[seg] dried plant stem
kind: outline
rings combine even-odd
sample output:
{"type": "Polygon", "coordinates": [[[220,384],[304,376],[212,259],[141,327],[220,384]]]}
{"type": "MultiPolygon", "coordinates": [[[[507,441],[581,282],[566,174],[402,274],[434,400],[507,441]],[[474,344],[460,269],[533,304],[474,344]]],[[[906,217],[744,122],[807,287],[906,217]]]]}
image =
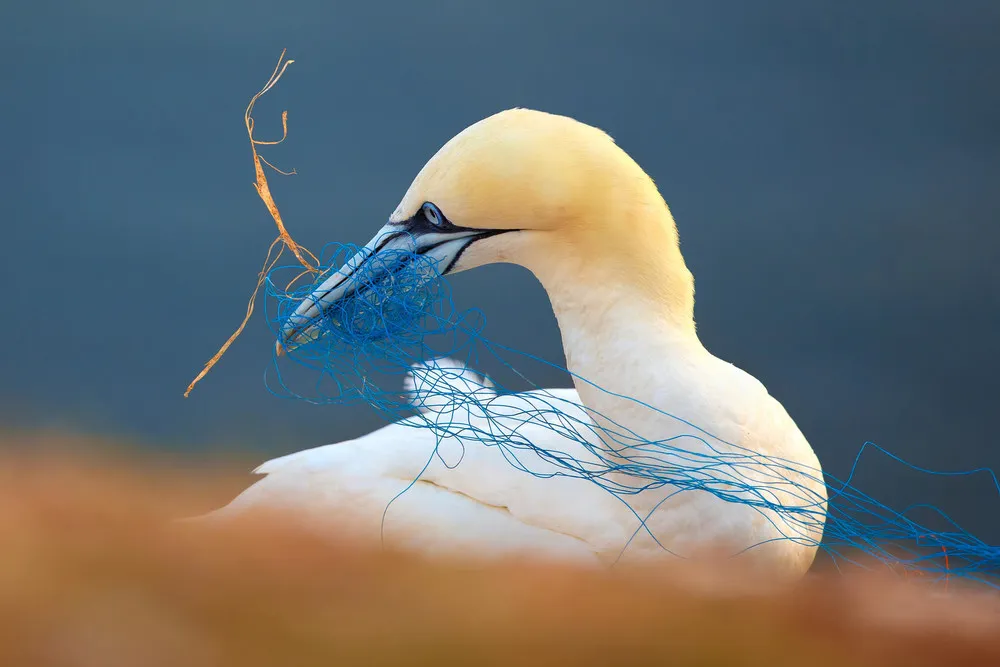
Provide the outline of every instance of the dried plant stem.
{"type": "Polygon", "coordinates": [[[285,59],[286,50],[283,50],[274,71],[264,87],[252,97],[245,111],[245,123],[250,141],[256,177],[255,189],[276,223],[279,235],[271,245],[257,281],[255,288],[249,299],[245,316],[242,322],[189,385],[183,395],[187,398],[197,383],[202,380],[221,358],[236,339],[240,336],[254,311],[256,298],[268,274],[274,267],[286,248],[291,251],[307,273],[314,273],[318,271],[319,262],[315,255],[295,241],[287,231],[278,208],[271,194],[263,167],[264,164],[284,175],[295,174],[294,170],[290,172],[285,172],[278,169],[258,154],[257,146],[274,145],[282,143],[287,137],[287,111],[282,112],[282,137],[275,141],[264,141],[255,139],[252,112],[257,100],[275,86],[287,68],[295,60],[285,59]]]}

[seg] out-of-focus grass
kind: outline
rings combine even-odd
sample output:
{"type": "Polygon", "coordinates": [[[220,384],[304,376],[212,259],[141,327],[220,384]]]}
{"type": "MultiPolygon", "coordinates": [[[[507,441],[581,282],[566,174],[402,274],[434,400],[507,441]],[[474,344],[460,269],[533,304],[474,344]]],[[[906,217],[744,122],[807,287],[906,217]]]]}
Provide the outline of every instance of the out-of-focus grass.
{"type": "Polygon", "coordinates": [[[0,665],[118,667],[237,665],[527,665],[602,664],[822,666],[1000,665],[1000,607],[992,595],[956,590],[945,596],[915,583],[873,577],[817,576],[761,594],[756,578],[692,567],[600,573],[525,562],[478,566],[428,561],[325,540],[296,531],[287,518],[273,517],[205,530],[170,523],[172,517],[200,512],[222,502],[251,480],[248,476],[226,474],[223,466],[123,456],[90,443],[21,437],[4,445],[0,472],[0,665]]]}

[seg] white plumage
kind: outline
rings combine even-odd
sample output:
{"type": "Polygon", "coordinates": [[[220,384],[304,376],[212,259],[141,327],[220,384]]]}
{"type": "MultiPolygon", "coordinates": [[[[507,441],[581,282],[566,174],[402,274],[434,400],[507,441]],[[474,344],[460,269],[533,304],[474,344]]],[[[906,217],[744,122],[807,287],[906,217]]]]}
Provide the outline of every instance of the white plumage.
{"type": "MultiPolygon", "coordinates": [[[[423,167],[388,223],[367,246],[371,252],[391,246],[404,230],[449,274],[498,260],[528,267],[545,287],[560,325],[567,362],[577,388],[498,396],[474,374],[442,373],[436,366],[418,367],[408,381],[425,416],[487,428],[486,418],[464,401],[459,408],[446,397],[449,392],[473,392],[508,429],[521,424],[525,410],[550,410],[553,404],[581,423],[590,422],[578,403],[647,441],[670,441],[693,452],[776,457],[787,466],[780,481],[766,462],[728,470],[736,486],[760,482],[773,503],[810,508],[812,523],[804,526],[781,512],[723,500],[708,492],[667,487],[615,496],[589,479],[527,474],[505,458],[510,452],[470,437],[437,441],[435,434],[412,419],[392,424],[358,439],[299,452],[264,463],[256,472],[266,475],[213,517],[227,517],[260,507],[288,509],[303,522],[331,535],[347,534],[421,552],[482,556],[531,555],[599,564],[698,555],[711,548],[745,555],[776,572],[797,575],[809,568],[821,535],[827,497],[816,455],[784,409],[755,378],[710,354],[697,339],[693,317],[693,280],[680,253],[673,218],[650,178],[605,133],[567,118],[526,110],[511,110],[478,122],[451,140],[423,167]],[[700,427],[704,441],[687,438],[700,427]]],[[[311,318],[348,295],[347,268],[330,277],[298,309],[283,331],[283,343],[306,336],[311,318]]],[[[597,456],[585,446],[535,421],[518,430],[536,447],[594,463],[597,456]]],[[[559,466],[527,450],[516,450],[520,463],[535,473],[557,472],[559,466]]],[[[589,442],[612,460],[620,456],[591,432],[589,442]]],[[[614,473],[623,486],[637,486],[639,481],[614,473]]],[[[749,501],[755,493],[745,490],[732,492],[749,501]]]]}

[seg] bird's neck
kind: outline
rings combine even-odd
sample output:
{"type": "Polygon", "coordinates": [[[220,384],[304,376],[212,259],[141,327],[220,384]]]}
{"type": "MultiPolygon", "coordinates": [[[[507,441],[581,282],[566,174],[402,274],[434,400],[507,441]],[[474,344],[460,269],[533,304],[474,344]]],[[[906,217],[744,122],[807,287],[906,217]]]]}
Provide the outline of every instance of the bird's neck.
{"type": "Polygon", "coordinates": [[[529,267],[544,285],[560,327],[567,364],[584,404],[592,411],[645,438],[663,438],[663,416],[641,403],[671,410],[669,390],[693,363],[700,363],[709,356],[697,337],[693,316],[693,280],[681,257],[672,218],[663,204],[661,218],[646,216],[629,227],[642,233],[613,240],[613,252],[586,252],[587,244],[568,243],[535,259],[529,267]]]}
{"type": "Polygon", "coordinates": [[[568,368],[583,402],[595,418],[602,417],[630,432],[647,439],[657,439],[670,436],[669,428],[676,427],[676,423],[665,424],[660,410],[676,412],[679,407],[671,394],[676,387],[686,385],[684,378],[694,364],[700,364],[709,356],[697,337],[692,322],[678,323],[675,315],[661,303],[649,302],[630,294],[625,286],[610,286],[602,290],[588,290],[587,294],[573,288],[551,294],[554,312],[558,321],[568,368]]]}

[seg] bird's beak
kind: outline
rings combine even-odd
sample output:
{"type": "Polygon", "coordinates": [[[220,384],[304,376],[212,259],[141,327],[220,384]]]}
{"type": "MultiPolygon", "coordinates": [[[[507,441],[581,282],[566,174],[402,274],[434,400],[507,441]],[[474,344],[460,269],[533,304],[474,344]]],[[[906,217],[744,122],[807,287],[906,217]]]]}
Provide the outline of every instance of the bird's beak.
{"type": "Polygon", "coordinates": [[[366,276],[362,284],[382,275],[387,276],[403,268],[413,254],[422,256],[441,275],[447,274],[455,265],[464,250],[475,241],[501,232],[456,227],[440,230],[404,223],[388,223],[364,247],[321,283],[303,300],[282,326],[276,346],[278,354],[309,341],[318,336],[319,330],[318,324],[330,309],[354,293],[358,284],[357,273],[366,266],[375,273],[366,276]],[[372,263],[377,258],[386,260],[372,263]]]}

